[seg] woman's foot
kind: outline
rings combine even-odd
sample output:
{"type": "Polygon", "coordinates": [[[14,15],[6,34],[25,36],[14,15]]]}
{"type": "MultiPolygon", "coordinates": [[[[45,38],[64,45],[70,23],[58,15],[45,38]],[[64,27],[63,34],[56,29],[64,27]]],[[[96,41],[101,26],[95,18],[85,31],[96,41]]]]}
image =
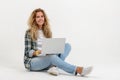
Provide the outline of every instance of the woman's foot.
{"type": "Polygon", "coordinates": [[[76,72],[80,74],[81,76],[85,76],[89,74],[91,73],[89,72],[91,72],[93,67],[91,66],[89,67],[77,67],[77,68],[76,72]]]}
{"type": "Polygon", "coordinates": [[[53,66],[54,67],[49,68],[48,72],[47,70],[48,73],[56,76],[59,75],[59,72],[57,67],[53,66]]]}
{"type": "Polygon", "coordinates": [[[91,66],[89,67],[83,68],[81,75],[82,76],[84,76],[90,74],[90,72],[91,72],[93,67],[91,66]]]}

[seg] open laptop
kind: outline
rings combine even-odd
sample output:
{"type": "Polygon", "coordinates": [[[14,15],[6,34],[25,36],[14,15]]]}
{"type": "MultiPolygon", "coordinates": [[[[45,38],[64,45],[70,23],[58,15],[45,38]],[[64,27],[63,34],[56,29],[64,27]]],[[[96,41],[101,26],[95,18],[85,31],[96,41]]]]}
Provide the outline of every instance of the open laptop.
{"type": "MultiPolygon", "coordinates": [[[[64,53],[65,43],[65,38],[43,38],[42,41],[42,54],[40,54],[40,55],[53,54],[57,54],[64,53]]],[[[39,55],[38,55],[38,56],[39,56],[39,55]]]]}

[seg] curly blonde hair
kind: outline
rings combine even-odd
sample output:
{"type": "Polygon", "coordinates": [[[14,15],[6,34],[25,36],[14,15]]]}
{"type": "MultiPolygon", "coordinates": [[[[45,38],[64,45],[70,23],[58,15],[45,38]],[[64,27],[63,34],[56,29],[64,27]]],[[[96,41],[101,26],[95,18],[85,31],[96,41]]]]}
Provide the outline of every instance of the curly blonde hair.
{"type": "Polygon", "coordinates": [[[28,23],[30,35],[32,39],[33,40],[37,40],[38,34],[38,26],[35,20],[36,16],[37,11],[38,12],[42,12],[44,16],[44,20],[45,18],[44,23],[42,27],[43,33],[46,38],[51,38],[52,37],[52,33],[50,29],[50,27],[47,16],[44,10],[40,8],[36,9],[35,9],[30,16],[28,20],[28,23]]]}

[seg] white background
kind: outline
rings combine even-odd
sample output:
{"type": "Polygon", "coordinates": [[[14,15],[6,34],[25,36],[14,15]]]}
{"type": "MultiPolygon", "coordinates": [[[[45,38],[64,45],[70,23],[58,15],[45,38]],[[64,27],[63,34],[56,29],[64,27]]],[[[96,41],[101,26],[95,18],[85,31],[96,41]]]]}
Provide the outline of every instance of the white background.
{"type": "Polygon", "coordinates": [[[51,26],[52,31],[53,33],[53,37],[65,37],[72,47],[72,49],[66,61],[73,64],[78,65],[82,65],[109,64],[113,65],[118,64],[120,64],[120,4],[119,6],[120,2],[119,0],[2,0],[4,1],[0,1],[0,66],[6,67],[4,66],[6,66],[14,68],[21,68],[21,66],[24,70],[23,62],[24,50],[24,36],[25,32],[28,28],[27,23],[28,18],[33,10],[37,8],[41,8],[45,10],[49,19],[51,26]]]}

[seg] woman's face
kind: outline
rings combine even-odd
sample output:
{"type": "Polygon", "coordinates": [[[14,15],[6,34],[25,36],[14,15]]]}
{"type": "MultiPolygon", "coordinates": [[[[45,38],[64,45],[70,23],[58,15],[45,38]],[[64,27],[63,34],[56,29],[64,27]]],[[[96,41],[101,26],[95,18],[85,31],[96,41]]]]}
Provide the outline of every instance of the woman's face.
{"type": "Polygon", "coordinates": [[[36,19],[35,17],[36,22],[38,25],[41,30],[43,23],[44,25],[44,16],[42,12],[37,12],[36,15],[36,19]]]}

